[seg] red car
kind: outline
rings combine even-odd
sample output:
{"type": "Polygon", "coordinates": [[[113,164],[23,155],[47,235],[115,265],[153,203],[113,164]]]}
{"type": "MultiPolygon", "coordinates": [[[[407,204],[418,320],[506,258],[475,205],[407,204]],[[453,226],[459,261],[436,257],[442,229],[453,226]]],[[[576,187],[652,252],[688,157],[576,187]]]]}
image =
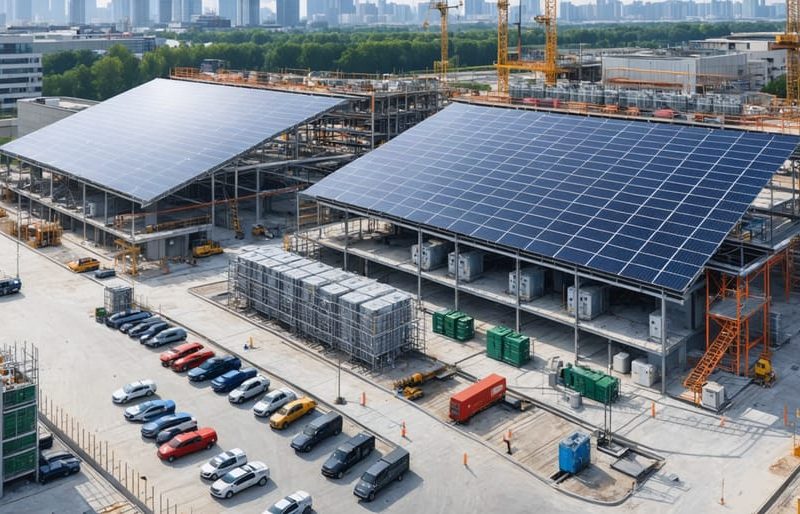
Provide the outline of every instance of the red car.
{"type": "Polygon", "coordinates": [[[167,350],[160,355],[160,360],[163,367],[170,367],[173,363],[175,361],[203,349],[203,345],[197,342],[188,342],[167,350]]]}
{"type": "Polygon", "coordinates": [[[162,445],[157,452],[160,459],[172,462],[177,458],[185,456],[203,449],[211,449],[217,440],[217,435],[214,429],[208,427],[204,427],[197,430],[177,435],[168,442],[162,445]]]}
{"type": "Polygon", "coordinates": [[[212,350],[204,349],[195,352],[174,361],[171,366],[174,372],[183,372],[198,366],[207,360],[215,356],[215,354],[212,350]]]}

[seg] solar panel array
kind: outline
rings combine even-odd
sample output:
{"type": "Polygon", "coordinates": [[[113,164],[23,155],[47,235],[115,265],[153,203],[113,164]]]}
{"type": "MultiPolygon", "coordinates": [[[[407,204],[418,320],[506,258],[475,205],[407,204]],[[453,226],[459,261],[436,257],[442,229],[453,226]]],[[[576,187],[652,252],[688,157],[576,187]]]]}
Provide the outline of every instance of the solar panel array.
{"type": "Polygon", "coordinates": [[[455,103],[395,139],[341,169],[306,191],[309,195],[346,204],[577,265],[677,291],[686,290],[762,188],[800,142],[800,138],[792,136],[549,113],[455,103]]]}
{"type": "Polygon", "coordinates": [[[112,190],[147,204],[190,182],[194,179],[284,131],[340,104],[342,99],[163,79],[156,79],[2,146],[0,150],[23,159],[30,160],[112,190]]]}

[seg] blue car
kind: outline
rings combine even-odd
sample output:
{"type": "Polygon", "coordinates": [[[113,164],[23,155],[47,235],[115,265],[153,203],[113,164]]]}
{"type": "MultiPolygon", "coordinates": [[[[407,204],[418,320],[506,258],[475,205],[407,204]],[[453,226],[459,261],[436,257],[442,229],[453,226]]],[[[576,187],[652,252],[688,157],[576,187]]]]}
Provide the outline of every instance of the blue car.
{"type": "Polygon", "coordinates": [[[143,437],[152,438],[156,437],[159,432],[165,429],[175,426],[192,419],[191,414],[183,412],[164,416],[158,418],[153,421],[144,424],[141,429],[141,434],[143,437]]]}
{"type": "Polygon", "coordinates": [[[124,413],[126,420],[131,421],[149,422],[164,416],[170,415],[175,412],[175,402],[171,400],[153,400],[144,402],[126,409],[124,413]]]}
{"type": "Polygon", "coordinates": [[[160,321],[162,322],[155,323],[139,334],[139,340],[140,344],[144,344],[150,339],[154,337],[160,333],[168,329],[170,326],[166,321],[160,321]]]}
{"type": "Polygon", "coordinates": [[[45,464],[39,466],[39,481],[43,484],[53,479],[61,477],[65,477],[80,471],[80,461],[78,458],[72,457],[74,458],[58,460],[45,464]]]}
{"type": "Polygon", "coordinates": [[[238,370],[241,366],[241,361],[236,357],[229,355],[210,358],[199,366],[189,371],[188,375],[189,381],[203,381],[215,378],[231,370],[238,370]]]}
{"type": "Polygon", "coordinates": [[[251,367],[249,368],[235,370],[231,370],[216,378],[212,382],[212,389],[216,392],[228,392],[234,389],[243,383],[244,381],[257,375],[257,370],[251,367]]]}

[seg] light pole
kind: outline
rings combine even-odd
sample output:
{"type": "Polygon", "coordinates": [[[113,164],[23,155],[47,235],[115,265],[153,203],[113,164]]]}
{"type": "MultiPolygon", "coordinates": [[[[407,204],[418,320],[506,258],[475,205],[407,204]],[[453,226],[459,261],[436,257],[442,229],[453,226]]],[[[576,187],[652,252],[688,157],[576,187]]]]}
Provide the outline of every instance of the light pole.
{"type": "Polygon", "coordinates": [[[335,400],[335,404],[340,405],[345,404],[345,399],[341,395],[341,353],[337,352],[338,362],[337,367],[337,396],[335,400]]]}

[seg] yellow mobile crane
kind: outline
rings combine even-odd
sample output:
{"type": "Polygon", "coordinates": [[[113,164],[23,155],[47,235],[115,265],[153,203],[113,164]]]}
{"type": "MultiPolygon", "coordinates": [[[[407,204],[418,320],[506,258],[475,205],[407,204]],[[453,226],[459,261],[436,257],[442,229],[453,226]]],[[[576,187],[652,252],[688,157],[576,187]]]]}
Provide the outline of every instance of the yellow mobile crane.
{"type": "MultiPolygon", "coordinates": [[[[461,7],[462,3],[451,5],[446,1],[436,0],[430,0],[429,10],[438,10],[440,14],[441,38],[440,36],[441,55],[440,60],[434,62],[434,71],[438,71],[440,75],[440,79],[444,84],[447,80],[447,74],[449,61],[448,56],[449,52],[448,45],[448,11],[451,9],[457,9],[461,7]]],[[[422,25],[427,30],[428,24],[427,19],[422,25]]]]}
{"type": "Polygon", "coordinates": [[[797,107],[800,96],[800,0],[787,0],[786,4],[787,16],[786,28],[785,33],[776,35],[776,40],[771,47],[774,49],[786,49],[786,101],[790,106],[797,107]]]}

